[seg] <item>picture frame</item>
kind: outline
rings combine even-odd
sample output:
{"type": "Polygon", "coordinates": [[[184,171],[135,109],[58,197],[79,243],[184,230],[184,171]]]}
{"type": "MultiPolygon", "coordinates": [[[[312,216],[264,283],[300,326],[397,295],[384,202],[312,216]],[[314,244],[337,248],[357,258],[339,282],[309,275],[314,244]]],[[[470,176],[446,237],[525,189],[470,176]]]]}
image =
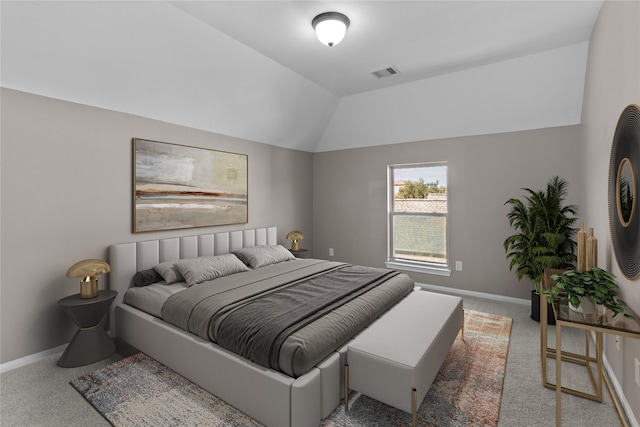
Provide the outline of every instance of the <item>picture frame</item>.
{"type": "Polygon", "coordinates": [[[133,138],[133,233],[248,223],[248,155],[137,138],[133,138]]]}

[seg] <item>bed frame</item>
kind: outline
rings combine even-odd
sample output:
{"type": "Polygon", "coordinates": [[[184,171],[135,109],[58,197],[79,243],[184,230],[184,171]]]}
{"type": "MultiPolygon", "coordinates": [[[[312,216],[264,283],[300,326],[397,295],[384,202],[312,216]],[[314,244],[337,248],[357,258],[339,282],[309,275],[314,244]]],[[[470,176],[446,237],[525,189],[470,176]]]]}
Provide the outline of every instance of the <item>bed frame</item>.
{"type": "Polygon", "coordinates": [[[117,244],[110,246],[109,262],[111,266],[110,289],[116,290],[118,294],[111,310],[111,333],[137,349],[147,354],[228,403],[267,426],[280,427],[318,426],[340,403],[347,346],[333,353],[309,372],[295,379],[276,371],[259,366],[216,345],[184,331],[123,303],[124,294],[130,286],[133,275],[138,271],[148,269],[161,262],[177,259],[226,254],[240,248],[258,245],[277,244],[277,227],[261,228],[137,242],[117,244]]]}

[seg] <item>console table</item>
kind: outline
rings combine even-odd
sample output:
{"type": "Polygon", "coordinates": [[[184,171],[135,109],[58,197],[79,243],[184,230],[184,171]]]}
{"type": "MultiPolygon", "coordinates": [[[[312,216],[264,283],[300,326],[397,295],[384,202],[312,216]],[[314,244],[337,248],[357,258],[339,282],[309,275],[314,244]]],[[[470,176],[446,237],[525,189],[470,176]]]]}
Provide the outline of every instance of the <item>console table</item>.
{"type": "Polygon", "coordinates": [[[602,307],[596,307],[594,314],[582,314],[570,309],[566,298],[554,299],[552,306],[556,319],[556,349],[549,349],[546,342],[547,333],[546,315],[547,306],[546,298],[541,297],[541,337],[546,341],[542,342],[541,353],[543,371],[544,386],[556,389],[556,425],[561,426],[561,396],[563,392],[590,399],[602,403],[602,383],[604,382],[608,390],[622,424],[627,427],[628,425],[617,398],[607,377],[603,371],[603,351],[602,334],[606,333],[640,339],[640,317],[630,309],[625,310],[636,319],[629,319],[620,314],[614,317],[612,312],[602,307]],[[561,386],[561,361],[577,363],[586,367],[596,393],[589,394],[561,386]],[[562,352],[562,326],[585,330],[586,346],[584,355],[562,352]],[[556,362],[556,385],[549,384],[546,379],[546,357],[554,357],[556,362]],[[589,331],[595,333],[595,357],[589,355],[589,331]],[[597,367],[597,374],[595,377],[591,369],[590,362],[595,362],[597,367]]]}

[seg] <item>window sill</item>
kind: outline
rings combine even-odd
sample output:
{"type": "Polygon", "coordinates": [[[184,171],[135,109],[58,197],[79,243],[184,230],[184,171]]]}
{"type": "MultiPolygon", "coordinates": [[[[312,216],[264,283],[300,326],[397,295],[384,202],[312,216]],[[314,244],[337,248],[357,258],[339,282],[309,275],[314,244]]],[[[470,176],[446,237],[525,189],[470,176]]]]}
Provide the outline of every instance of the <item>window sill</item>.
{"type": "Polygon", "coordinates": [[[429,265],[431,264],[402,261],[396,261],[388,261],[385,263],[386,267],[391,269],[404,271],[408,271],[420,273],[436,275],[443,276],[451,276],[451,270],[447,266],[429,265]]]}

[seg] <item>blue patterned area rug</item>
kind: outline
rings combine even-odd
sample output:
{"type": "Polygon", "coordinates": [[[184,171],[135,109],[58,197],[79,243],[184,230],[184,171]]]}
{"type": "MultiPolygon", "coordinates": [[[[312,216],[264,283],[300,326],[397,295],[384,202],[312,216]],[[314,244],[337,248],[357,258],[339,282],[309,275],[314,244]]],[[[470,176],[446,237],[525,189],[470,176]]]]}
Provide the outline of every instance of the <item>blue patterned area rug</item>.
{"type": "MultiPolygon", "coordinates": [[[[114,426],[158,426],[219,426],[246,427],[262,425],[143,353],[139,353],[71,381],[71,385],[100,413],[114,426]]],[[[466,310],[465,315],[465,340],[457,338],[418,412],[418,426],[497,426],[511,327],[511,318],[466,310]]],[[[321,423],[322,427],[388,426],[411,425],[411,415],[352,391],[349,396],[349,411],[345,412],[342,404],[321,423]]]]}

